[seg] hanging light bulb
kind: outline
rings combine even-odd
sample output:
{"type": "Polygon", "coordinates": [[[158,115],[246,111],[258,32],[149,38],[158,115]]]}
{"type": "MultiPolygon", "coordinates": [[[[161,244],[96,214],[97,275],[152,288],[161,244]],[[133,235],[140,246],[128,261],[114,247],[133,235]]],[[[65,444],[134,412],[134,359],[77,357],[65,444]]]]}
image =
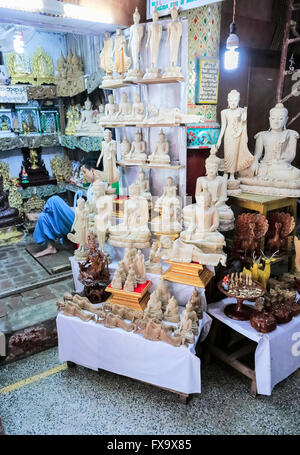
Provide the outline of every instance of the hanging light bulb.
{"type": "Polygon", "coordinates": [[[24,52],[24,47],[25,45],[23,36],[22,32],[18,32],[14,35],[14,39],[13,44],[15,52],[19,54],[23,54],[24,52]]]}
{"type": "Polygon", "coordinates": [[[234,0],[233,13],[233,20],[231,24],[230,25],[230,33],[227,39],[226,44],[226,49],[224,59],[224,68],[227,70],[233,70],[237,68],[238,67],[239,59],[239,50],[238,52],[239,44],[239,38],[236,34],[235,15],[236,4],[236,0],[234,0]]]}

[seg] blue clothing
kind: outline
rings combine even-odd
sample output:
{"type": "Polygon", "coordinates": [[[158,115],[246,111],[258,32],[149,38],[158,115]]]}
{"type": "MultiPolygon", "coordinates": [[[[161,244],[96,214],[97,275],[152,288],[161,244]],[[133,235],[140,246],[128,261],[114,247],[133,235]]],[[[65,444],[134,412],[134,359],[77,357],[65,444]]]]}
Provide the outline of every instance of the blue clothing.
{"type": "Polygon", "coordinates": [[[45,205],[42,213],[38,217],[37,223],[33,235],[34,241],[38,244],[44,243],[53,240],[60,239],[61,242],[66,235],[70,232],[75,217],[75,213],[61,197],[57,196],[53,196],[48,199],[45,205]]]}

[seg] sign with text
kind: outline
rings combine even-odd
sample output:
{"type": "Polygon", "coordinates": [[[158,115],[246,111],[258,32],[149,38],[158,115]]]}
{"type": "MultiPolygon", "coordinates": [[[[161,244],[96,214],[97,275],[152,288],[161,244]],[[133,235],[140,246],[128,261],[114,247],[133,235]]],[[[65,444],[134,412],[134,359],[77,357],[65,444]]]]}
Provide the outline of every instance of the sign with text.
{"type": "Polygon", "coordinates": [[[0,85],[0,103],[27,103],[28,100],[27,95],[27,86],[17,85],[0,85]]]}
{"type": "Polygon", "coordinates": [[[175,0],[177,1],[171,0],[147,0],[147,19],[151,19],[152,17],[153,10],[156,4],[159,16],[165,16],[170,14],[170,9],[173,7],[174,3],[176,7],[179,8],[179,11],[186,10],[215,3],[222,1],[223,0],[175,0]]]}
{"type": "Polygon", "coordinates": [[[196,102],[196,104],[217,104],[218,96],[219,74],[219,60],[212,58],[200,58],[199,61],[199,87],[197,91],[198,95],[196,102]]]}

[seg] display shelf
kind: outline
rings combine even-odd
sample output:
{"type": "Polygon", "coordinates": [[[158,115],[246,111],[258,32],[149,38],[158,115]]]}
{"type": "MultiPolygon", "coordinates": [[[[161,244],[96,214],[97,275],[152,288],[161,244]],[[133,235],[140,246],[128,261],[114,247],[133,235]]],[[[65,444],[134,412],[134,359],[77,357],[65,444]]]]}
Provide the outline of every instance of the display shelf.
{"type": "Polygon", "coordinates": [[[103,123],[99,123],[102,127],[107,128],[122,128],[126,127],[144,128],[159,127],[163,128],[164,127],[187,127],[188,124],[178,123],[157,123],[153,124],[145,123],[125,124],[114,123],[108,124],[110,123],[103,123]]]}
{"type": "Polygon", "coordinates": [[[102,89],[108,89],[110,90],[125,87],[133,85],[131,81],[127,81],[123,80],[125,81],[118,81],[118,82],[105,85],[99,85],[99,88],[102,89]]]}
{"type": "Polygon", "coordinates": [[[0,137],[0,151],[5,151],[14,149],[27,148],[51,147],[60,145],[59,138],[58,134],[46,134],[32,135],[28,134],[28,135],[17,136],[11,137],[0,137]]]}
{"type": "Polygon", "coordinates": [[[96,151],[100,151],[102,146],[101,144],[104,139],[100,136],[83,136],[63,135],[59,135],[59,144],[64,147],[74,150],[78,148],[86,152],[96,151]]]}
{"type": "Polygon", "coordinates": [[[143,85],[162,84],[172,83],[176,83],[185,82],[184,77],[169,77],[165,78],[147,79],[140,78],[142,79],[132,80],[131,83],[139,85],[139,84],[143,85]]]}
{"type": "Polygon", "coordinates": [[[164,165],[160,164],[156,165],[152,165],[148,163],[143,164],[139,163],[131,163],[121,162],[117,162],[118,165],[122,167],[138,167],[150,169],[154,169],[159,168],[159,169],[178,170],[184,168],[186,167],[183,165],[164,165]]]}

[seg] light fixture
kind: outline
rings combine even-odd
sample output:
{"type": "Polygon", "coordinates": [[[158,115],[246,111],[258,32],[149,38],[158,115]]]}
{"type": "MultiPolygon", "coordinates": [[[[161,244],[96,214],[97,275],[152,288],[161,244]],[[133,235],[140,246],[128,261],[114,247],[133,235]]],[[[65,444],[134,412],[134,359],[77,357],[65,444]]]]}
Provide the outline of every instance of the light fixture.
{"type": "Polygon", "coordinates": [[[20,32],[16,32],[14,36],[13,44],[15,52],[19,54],[23,54],[24,52],[24,47],[25,45],[22,31],[20,32]]]}
{"type": "Polygon", "coordinates": [[[224,59],[224,68],[227,70],[233,70],[238,67],[239,59],[239,50],[238,52],[239,44],[239,38],[236,34],[235,14],[236,6],[236,0],[234,0],[233,11],[233,17],[232,22],[230,25],[230,33],[227,39],[226,44],[226,49],[224,59]]]}

